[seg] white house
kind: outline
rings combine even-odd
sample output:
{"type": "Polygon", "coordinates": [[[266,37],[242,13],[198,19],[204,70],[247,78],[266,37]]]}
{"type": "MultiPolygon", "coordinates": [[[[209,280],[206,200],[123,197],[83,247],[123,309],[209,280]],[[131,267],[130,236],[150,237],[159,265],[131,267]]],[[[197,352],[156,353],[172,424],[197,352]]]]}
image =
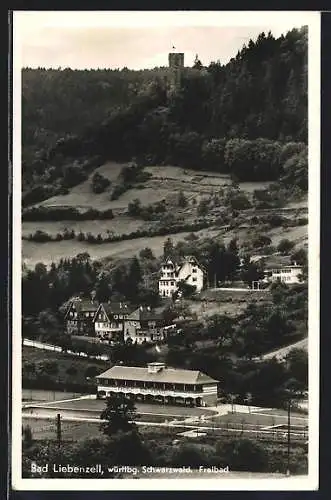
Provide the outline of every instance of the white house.
{"type": "Polygon", "coordinates": [[[151,402],[153,401],[165,404],[179,404],[191,406],[215,406],[217,403],[217,387],[219,382],[200,371],[183,369],[168,368],[162,363],[158,362],[148,363],[147,367],[133,367],[120,365],[114,366],[97,376],[97,398],[104,398],[116,394],[124,395],[138,401],[151,402]]]}
{"type": "Polygon", "coordinates": [[[301,282],[301,278],[303,267],[294,263],[293,265],[289,265],[280,267],[275,267],[266,269],[264,278],[262,281],[267,283],[279,281],[283,282],[287,284],[295,284],[301,282]]]}
{"type": "Polygon", "coordinates": [[[195,287],[197,292],[199,292],[203,289],[204,283],[204,277],[205,271],[194,256],[187,256],[179,261],[169,257],[161,266],[159,282],[159,295],[166,297],[171,297],[173,293],[178,290],[178,283],[182,281],[190,285],[195,287]]]}

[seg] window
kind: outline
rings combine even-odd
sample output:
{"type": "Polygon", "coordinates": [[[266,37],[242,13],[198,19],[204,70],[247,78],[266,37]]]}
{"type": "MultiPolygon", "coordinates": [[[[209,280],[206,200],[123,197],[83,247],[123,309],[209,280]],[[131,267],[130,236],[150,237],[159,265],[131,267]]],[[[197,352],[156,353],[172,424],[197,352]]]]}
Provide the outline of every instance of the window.
{"type": "Polygon", "coordinates": [[[197,268],[193,268],[192,271],[192,273],[197,273],[197,268]]]}
{"type": "Polygon", "coordinates": [[[171,285],[172,286],[174,286],[174,282],[172,280],[171,285]]]}
{"type": "Polygon", "coordinates": [[[193,280],[191,281],[196,282],[197,280],[197,278],[195,277],[191,279],[193,280]]]}

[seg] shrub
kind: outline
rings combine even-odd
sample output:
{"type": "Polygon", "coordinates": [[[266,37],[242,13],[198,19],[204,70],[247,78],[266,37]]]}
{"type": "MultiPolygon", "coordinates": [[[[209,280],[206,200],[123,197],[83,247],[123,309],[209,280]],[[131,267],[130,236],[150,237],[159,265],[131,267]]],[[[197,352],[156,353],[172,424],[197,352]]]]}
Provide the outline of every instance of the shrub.
{"type": "Polygon", "coordinates": [[[110,198],[111,202],[112,201],[116,200],[131,187],[130,185],[126,185],[123,183],[119,184],[117,184],[113,189],[110,198]]]}
{"type": "Polygon", "coordinates": [[[265,235],[260,235],[254,239],[253,244],[254,248],[257,248],[266,246],[270,245],[272,241],[271,238],[265,235]]]}
{"type": "Polygon", "coordinates": [[[277,247],[277,249],[280,253],[284,255],[288,255],[295,245],[295,243],[294,242],[287,239],[282,239],[279,243],[277,247]]]}
{"type": "Polygon", "coordinates": [[[128,204],[128,211],[129,215],[134,216],[139,216],[141,212],[141,201],[138,199],[134,199],[133,201],[128,204]]]}
{"type": "Polygon", "coordinates": [[[183,191],[180,191],[178,195],[178,206],[183,208],[187,206],[187,199],[184,194],[183,191]]]}
{"type": "Polygon", "coordinates": [[[230,206],[233,210],[243,210],[247,209],[251,207],[251,204],[247,197],[244,193],[240,193],[233,195],[230,197],[228,202],[230,206]]]}
{"type": "Polygon", "coordinates": [[[108,179],[97,172],[93,175],[92,180],[92,190],[95,194],[99,194],[105,191],[106,188],[110,186],[110,182],[109,179],[108,179]]]}
{"type": "Polygon", "coordinates": [[[263,446],[259,443],[249,439],[232,439],[225,443],[218,444],[218,453],[223,463],[229,464],[229,469],[235,471],[243,471],[260,472],[268,470],[268,453],[263,446]]]}
{"type": "Polygon", "coordinates": [[[202,217],[208,214],[209,206],[209,200],[206,199],[202,199],[199,204],[197,208],[197,214],[202,217]]]}

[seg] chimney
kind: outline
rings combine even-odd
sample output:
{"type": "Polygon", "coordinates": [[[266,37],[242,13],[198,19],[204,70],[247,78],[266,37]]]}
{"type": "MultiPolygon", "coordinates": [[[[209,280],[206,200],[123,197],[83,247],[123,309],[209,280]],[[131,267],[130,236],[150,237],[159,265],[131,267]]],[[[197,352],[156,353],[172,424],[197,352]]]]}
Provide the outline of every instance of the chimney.
{"type": "Polygon", "coordinates": [[[150,311],[151,311],[151,307],[149,306],[147,306],[147,310],[150,311]]]}
{"type": "Polygon", "coordinates": [[[140,306],[139,310],[140,308],[140,311],[143,311],[143,306],[140,306]]]}
{"type": "Polygon", "coordinates": [[[148,373],[157,373],[165,369],[165,363],[157,362],[151,362],[153,363],[148,363],[147,367],[148,369],[148,373]]]}

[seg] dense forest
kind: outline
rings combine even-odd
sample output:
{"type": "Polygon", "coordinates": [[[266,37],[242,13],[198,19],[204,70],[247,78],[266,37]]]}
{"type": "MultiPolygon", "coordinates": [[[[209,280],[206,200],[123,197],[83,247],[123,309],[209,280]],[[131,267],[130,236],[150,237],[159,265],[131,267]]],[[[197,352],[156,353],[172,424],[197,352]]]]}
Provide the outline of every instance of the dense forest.
{"type": "Polygon", "coordinates": [[[271,33],[261,33],[255,41],[251,40],[225,66],[216,61],[205,67],[201,64],[195,64],[194,68],[185,68],[179,90],[171,95],[167,90],[168,68],[157,68],[153,70],[132,71],[127,69],[82,71],[67,69],[22,69],[23,155],[23,204],[28,205],[59,193],[63,193],[86,178],[91,171],[106,160],[128,161],[135,159],[140,165],[167,164],[228,173],[238,180],[281,180],[288,186],[298,185],[304,192],[307,188],[307,30],[304,26],[276,39],[271,33]]]}

